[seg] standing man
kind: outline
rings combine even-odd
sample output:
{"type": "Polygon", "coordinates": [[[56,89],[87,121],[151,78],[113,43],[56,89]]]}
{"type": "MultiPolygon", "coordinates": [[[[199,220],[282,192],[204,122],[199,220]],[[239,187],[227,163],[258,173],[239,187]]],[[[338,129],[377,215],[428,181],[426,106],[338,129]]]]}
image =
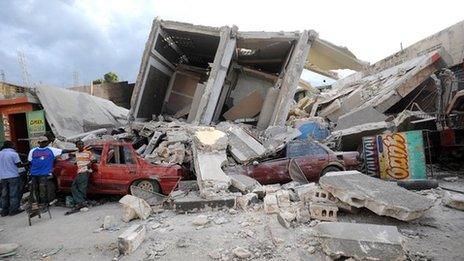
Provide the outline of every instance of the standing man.
{"type": "Polygon", "coordinates": [[[76,158],[76,164],[78,169],[77,174],[72,184],[71,190],[75,206],[74,210],[78,210],[85,206],[87,189],[88,181],[89,177],[92,172],[91,167],[92,162],[93,164],[93,157],[92,153],[88,150],[84,148],[84,142],[80,140],[76,142],[76,146],[78,150],[75,154],[76,158]]]}
{"type": "Polygon", "coordinates": [[[18,169],[19,167],[23,167],[27,165],[22,163],[17,152],[15,151],[13,143],[10,141],[5,141],[1,151],[0,152],[0,181],[2,184],[1,196],[2,206],[1,216],[3,217],[8,215],[13,216],[23,211],[19,209],[22,192],[20,193],[21,186],[21,182],[18,169]]]}
{"type": "Polygon", "coordinates": [[[55,158],[63,153],[73,152],[76,150],[63,150],[56,148],[48,146],[49,142],[48,138],[44,136],[37,137],[39,147],[34,148],[29,152],[28,159],[31,165],[30,168],[30,173],[32,180],[32,191],[31,196],[33,203],[33,208],[37,208],[37,203],[45,204],[49,204],[49,198],[47,186],[48,181],[51,177],[55,158]]]}

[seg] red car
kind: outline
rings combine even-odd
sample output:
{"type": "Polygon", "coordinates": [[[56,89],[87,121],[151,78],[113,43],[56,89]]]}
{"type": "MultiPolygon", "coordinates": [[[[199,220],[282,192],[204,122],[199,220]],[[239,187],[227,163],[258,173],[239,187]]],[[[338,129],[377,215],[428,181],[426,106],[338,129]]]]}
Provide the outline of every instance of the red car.
{"type": "MultiPolygon", "coordinates": [[[[90,176],[88,186],[88,194],[107,194],[124,195],[130,193],[130,185],[135,185],[147,190],[167,195],[174,189],[178,182],[183,176],[185,171],[181,166],[174,164],[158,165],[154,165],[148,162],[137,154],[130,143],[123,143],[115,141],[105,141],[89,146],[89,148],[97,162],[92,165],[93,172],[90,176]]],[[[77,167],[73,156],[68,159],[64,160],[57,159],[53,172],[56,182],[58,191],[70,191],[72,183],[77,173],[77,167]]]]}
{"type": "Polygon", "coordinates": [[[226,173],[231,175],[236,174],[242,174],[253,178],[263,185],[279,183],[282,184],[292,181],[289,171],[292,160],[296,164],[309,182],[317,182],[320,177],[331,171],[353,170],[358,168],[359,163],[358,161],[359,153],[355,151],[349,152],[335,152],[326,146],[315,141],[309,141],[305,140],[297,141],[290,142],[287,146],[286,157],[267,161],[252,165],[246,166],[238,166],[226,170],[226,173]]]}

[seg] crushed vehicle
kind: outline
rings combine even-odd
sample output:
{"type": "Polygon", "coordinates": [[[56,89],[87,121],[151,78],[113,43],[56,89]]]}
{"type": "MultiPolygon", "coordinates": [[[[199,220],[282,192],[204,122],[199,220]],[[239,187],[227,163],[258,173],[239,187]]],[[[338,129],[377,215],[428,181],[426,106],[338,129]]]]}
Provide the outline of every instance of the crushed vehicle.
{"type": "MultiPolygon", "coordinates": [[[[93,173],[89,177],[88,194],[103,194],[124,195],[130,193],[130,186],[135,185],[145,190],[167,195],[175,188],[179,180],[183,178],[188,171],[181,166],[176,164],[152,164],[139,156],[130,143],[114,141],[101,141],[88,146],[96,161],[92,166],[93,173]]],[[[69,192],[73,181],[77,173],[77,167],[75,164],[75,158],[71,156],[66,159],[58,159],[53,170],[53,175],[56,180],[57,190],[62,191],[69,192]]]]}
{"type": "Polygon", "coordinates": [[[316,141],[310,140],[296,140],[287,144],[286,154],[284,158],[275,159],[245,166],[236,166],[232,169],[228,169],[224,171],[228,174],[242,174],[250,177],[256,180],[263,185],[273,184],[278,183],[282,184],[290,182],[296,178],[292,172],[296,169],[299,172],[305,177],[301,177],[309,182],[317,182],[319,178],[329,172],[333,171],[356,170],[359,165],[359,154],[357,151],[339,152],[335,152],[326,146],[316,141]]]}

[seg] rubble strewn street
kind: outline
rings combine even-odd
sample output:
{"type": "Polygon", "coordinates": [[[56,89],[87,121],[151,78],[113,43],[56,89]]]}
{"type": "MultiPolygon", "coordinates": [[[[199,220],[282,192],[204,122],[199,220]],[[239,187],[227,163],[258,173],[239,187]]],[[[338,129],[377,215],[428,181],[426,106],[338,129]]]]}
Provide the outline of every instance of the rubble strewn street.
{"type": "Polygon", "coordinates": [[[87,86],[65,89],[43,85],[22,87],[2,82],[0,96],[1,135],[0,168],[1,193],[0,258],[11,260],[215,260],[460,260],[464,258],[464,182],[462,158],[464,154],[464,108],[463,104],[464,20],[374,64],[361,61],[351,51],[320,38],[316,31],[242,31],[236,24],[217,27],[164,20],[156,17],[151,26],[135,83],[109,81],[111,73],[87,86]],[[308,71],[330,78],[330,84],[315,86],[303,79],[303,73],[308,71]],[[338,77],[338,69],[353,70],[347,77],[338,77]],[[131,90],[117,91],[119,86],[128,86],[131,90]]]}

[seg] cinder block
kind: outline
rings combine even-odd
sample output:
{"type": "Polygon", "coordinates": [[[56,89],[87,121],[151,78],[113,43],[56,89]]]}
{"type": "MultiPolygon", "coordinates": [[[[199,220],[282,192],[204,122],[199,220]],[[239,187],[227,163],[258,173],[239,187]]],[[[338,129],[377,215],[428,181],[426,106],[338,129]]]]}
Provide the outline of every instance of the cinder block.
{"type": "Polygon", "coordinates": [[[311,218],[326,221],[337,221],[337,216],[338,208],[335,204],[330,203],[315,202],[310,204],[310,209],[309,207],[311,218]]]}
{"type": "Polygon", "coordinates": [[[314,202],[330,202],[335,204],[337,201],[337,200],[331,193],[324,190],[320,188],[316,188],[312,193],[311,200],[314,202]]]}

